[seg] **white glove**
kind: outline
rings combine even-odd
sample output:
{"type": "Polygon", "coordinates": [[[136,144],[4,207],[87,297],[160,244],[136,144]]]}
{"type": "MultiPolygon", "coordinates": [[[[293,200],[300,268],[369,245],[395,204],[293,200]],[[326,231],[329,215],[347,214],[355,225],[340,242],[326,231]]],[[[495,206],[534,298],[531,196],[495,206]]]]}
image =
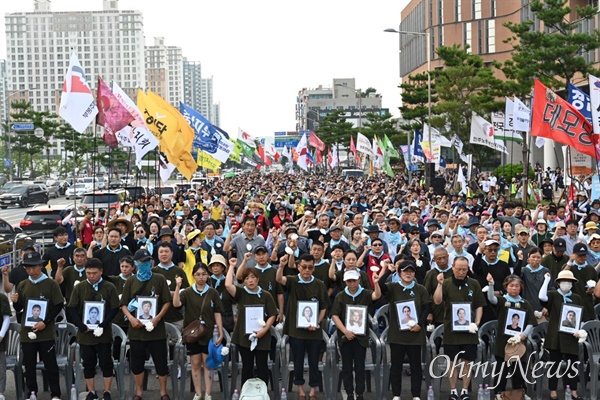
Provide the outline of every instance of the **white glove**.
{"type": "Polygon", "coordinates": [[[103,332],[103,328],[101,327],[97,327],[93,332],[94,336],[98,337],[102,336],[103,332]]]}
{"type": "Polygon", "coordinates": [[[482,291],[483,293],[487,293],[489,290],[489,286],[486,286],[482,288],[482,291]]]}
{"type": "Polygon", "coordinates": [[[520,335],[516,335],[509,338],[507,342],[513,345],[516,345],[520,343],[521,342],[521,338],[520,335]]]}
{"type": "Polygon", "coordinates": [[[152,322],[149,322],[145,324],[145,329],[149,332],[151,332],[154,328],[154,326],[152,322]]]}
{"type": "Polygon", "coordinates": [[[229,353],[229,347],[225,346],[224,345],[221,351],[221,355],[223,356],[227,356],[229,353]]]}
{"type": "Polygon", "coordinates": [[[591,288],[596,286],[596,282],[595,281],[590,279],[586,283],[586,287],[591,288]]]}
{"type": "Polygon", "coordinates": [[[416,321],[412,320],[410,320],[409,322],[408,320],[407,326],[410,328],[415,327],[413,326],[417,325],[416,321]]]}
{"type": "Polygon", "coordinates": [[[264,320],[261,320],[257,321],[257,322],[260,327],[265,327],[266,325],[265,321],[264,320]]]}
{"type": "Polygon", "coordinates": [[[32,332],[28,332],[28,336],[30,340],[34,340],[38,338],[37,337],[36,333],[32,332]]]}
{"type": "Polygon", "coordinates": [[[478,328],[476,324],[475,323],[471,323],[469,326],[469,333],[475,334],[478,330],[478,328]]]}
{"type": "Polygon", "coordinates": [[[379,267],[375,266],[371,266],[370,269],[373,272],[377,272],[379,271],[379,267]]]}
{"type": "Polygon", "coordinates": [[[534,311],[534,315],[536,319],[537,317],[538,319],[542,317],[543,315],[544,314],[540,311],[534,311]]]}
{"type": "Polygon", "coordinates": [[[277,329],[275,330],[282,331],[283,329],[283,323],[278,323],[280,324],[277,324],[275,328],[277,329]]]}
{"type": "Polygon", "coordinates": [[[433,324],[428,324],[426,328],[427,332],[433,332],[435,328],[435,325],[433,324]]]}
{"type": "Polygon", "coordinates": [[[588,337],[587,331],[583,330],[578,330],[577,333],[579,339],[578,342],[581,343],[585,342],[587,339],[587,335],[588,337]]]}
{"type": "Polygon", "coordinates": [[[250,333],[249,339],[251,343],[251,347],[250,348],[252,352],[256,347],[258,343],[257,333],[252,333],[251,335],[250,333]]]}
{"type": "Polygon", "coordinates": [[[289,255],[293,255],[294,254],[294,250],[291,247],[287,246],[285,248],[285,253],[289,255]]]}

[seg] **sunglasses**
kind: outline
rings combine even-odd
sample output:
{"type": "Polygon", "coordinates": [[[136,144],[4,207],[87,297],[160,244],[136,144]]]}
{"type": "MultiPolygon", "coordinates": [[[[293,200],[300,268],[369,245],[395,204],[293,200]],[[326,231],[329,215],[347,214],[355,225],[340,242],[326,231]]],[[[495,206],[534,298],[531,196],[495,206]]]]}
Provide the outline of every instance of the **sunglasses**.
{"type": "Polygon", "coordinates": [[[142,233],[146,233],[145,232],[144,230],[139,230],[135,232],[138,234],[142,233]]]}
{"type": "Polygon", "coordinates": [[[372,244],[372,247],[382,247],[382,244],[372,244]]]}

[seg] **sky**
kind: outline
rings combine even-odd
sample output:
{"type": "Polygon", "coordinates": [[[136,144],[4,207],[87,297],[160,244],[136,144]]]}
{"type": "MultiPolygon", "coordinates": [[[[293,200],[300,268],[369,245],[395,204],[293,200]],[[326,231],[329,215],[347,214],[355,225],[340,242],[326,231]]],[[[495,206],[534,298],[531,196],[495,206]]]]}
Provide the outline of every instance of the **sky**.
{"type": "MultiPolygon", "coordinates": [[[[400,103],[399,78],[398,34],[382,32],[387,28],[398,28],[402,9],[409,0],[305,0],[301,2],[266,0],[252,2],[245,0],[211,1],[186,0],[119,0],[119,10],[138,10],[143,13],[146,44],[153,44],[155,37],[165,37],[165,44],[182,47],[184,55],[189,61],[201,61],[203,77],[213,77],[214,102],[219,102],[221,109],[221,127],[233,136],[241,129],[256,137],[272,136],[275,131],[295,131],[295,107],[297,93],[303,88],[332,87],[333,78],[356,78],[356,89],[375,88],[382,97],[384,107],[397,117],[400,103]]],[[[52,0],[52,11],[86,11],[102,9],[102,0],[52,0]]],[[[33,11],[34,0],[9,1],[0,0],[0,14],[33,11]]],[[[4,21],[2,17],[0,31],[0,58],[6,58],[6,43],[4,21]]]]}

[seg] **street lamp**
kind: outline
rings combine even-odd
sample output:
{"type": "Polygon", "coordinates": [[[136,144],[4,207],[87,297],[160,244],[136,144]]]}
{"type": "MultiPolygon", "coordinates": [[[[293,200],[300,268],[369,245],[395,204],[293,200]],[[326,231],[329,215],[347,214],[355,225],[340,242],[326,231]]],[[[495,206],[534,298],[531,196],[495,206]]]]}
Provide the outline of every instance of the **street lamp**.
{"type": "MultiPolygon", "coordinates": [[[[428,105],[428,141],[430,152],[430,156],[432,158],[427,160],[428,164],[433,162],[433,150],[431,136],[431,113],[432,109],[431,98],[431,65],[430,42],[430,35],[429,31],[422,32],[402,31],[399,26],[398,30],[391,28],[385,29],[384,32],[393,33],[400,35],[405,35],[422,36],[426,38],[427,72],[428,105]]],[[[426,185],[429,187],[432,186],[431,177],[430,175],[426,173],[426,185]]],[[[427,173],[427,165],[426,167],[426,171],[427,173]]]]}

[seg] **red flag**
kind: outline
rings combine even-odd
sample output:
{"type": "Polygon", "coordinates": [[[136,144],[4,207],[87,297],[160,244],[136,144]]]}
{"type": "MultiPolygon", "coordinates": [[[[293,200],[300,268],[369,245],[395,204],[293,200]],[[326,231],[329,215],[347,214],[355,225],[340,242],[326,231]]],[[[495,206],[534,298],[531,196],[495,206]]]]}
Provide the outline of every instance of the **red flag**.
{"type": "Polygon", "coordinates": [[[333,158],[332,155],[331,151],[331,147],[328,147],[327,162],[327,164],[331,166],[333,158]]]}
{"type": "Polygon", "coordinates": [[[310,134],[308,144],[309,142],[309,145],[315,148],[320,151],[324,151],[325,150],[325,146],[324,142],[319,139],[315,133],[311,131],[310,134]]]}
{"type": "Polygon", "coordinates": [[[576,197],[576,192],[575,188],[573,184],[572,184],[570,185],[569,186],[569,193],[567,199],[567,205],[565,213],[565,221],[571,219],[572,211],[573,207],[573,203],[576,197]]]}
{"type": "Polygon", "coordinates": [[[321,151],[317,149],[316,152],[316,161],[315,165],[320,165],[322,164],[323,158],[321,151]]]}
{"type": "Polygon", "coordinates": [[[275,162],[279,162],[279,161],[281,157],[279,153],[277,152],[275,152],[274,158],[275,162]]]}
{"type": "Polygon", "coordinates": [[[574,107],[536,79],[534,85],[534,96],[532,118],[531,136],[535,136],[548,138],[574,148],[583,153],[591,156],[597,159],[600,158],[600,147],[598,143],[597,135],[593,135],[593,125],[574,107]]]}
{"type": "Polygon", "coordinates": [[[270,158],[266,155],[264,150],[262,146],[258,145],[257,147],[257,151],[265,166],[269,166],[272,164],[270,158]]]}
{"type": "Polygon", "coordinates": [[[357,152],[354,141],[352,136],[351,135],[350,150],[350,151],[354,153],[355,154],[356,154],[356,150],[357,152]]]}
{"type": "Polygon", "coordinates": [[[103,80],[99,76],[98,80],[97,101],[98,110],[97,119],[97,124],[104,126],[103,141],[111,148],[117,148],[118,142],[115,133],[119,131],[132,122],[134,118],[131,114],[120,102],[103,80]]]}

